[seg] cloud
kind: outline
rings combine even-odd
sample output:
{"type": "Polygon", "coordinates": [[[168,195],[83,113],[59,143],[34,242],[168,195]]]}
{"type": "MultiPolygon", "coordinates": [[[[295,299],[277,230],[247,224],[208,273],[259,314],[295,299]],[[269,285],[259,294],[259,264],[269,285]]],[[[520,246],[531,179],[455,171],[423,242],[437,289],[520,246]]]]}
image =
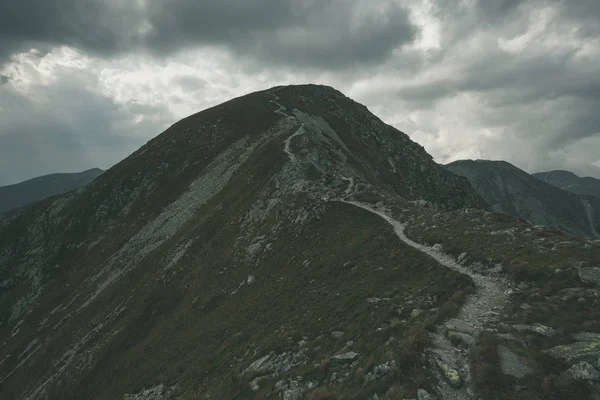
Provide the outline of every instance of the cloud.
{"type": "Polygon", "coordinates": [[[208,0],[200,2],[192,0],[177,0],[169,2],[154,2],[149,10],[151,30],[147,40],[150,47],[162,53],[171,52],[174,47],[204,44],[225,46],[236,53],[253,57],[263,63],[273,62],[301,67],[345,68],[358,63],[374,64],[386,59],[393,50],[413,41],[417,32],[409,18],[408,10],[392,1],[369,2],[362,0],[350,2],[339,0],[314,1],[310,0],[294,1],[268,0],[208,0]]]}
{"type": "Polygon", "coordinates": [[[170,122],[162,110],[154,109],[147,105],[128,106],[116,104],[111,98],[102,94],[98,87],[91,60],[81,60],[78,67],[61,65],[62,57],[74,55],[58,51],[42,58],[33,57],[22,57],[20,67],[13,70],[14,78],[2,87],[0,98],[0,180],[6,183],[13,183],[37,176],[55,172],[76,172],[95,166],[105,168],[111,166],[136,149],[170,122]],[[144,119],[136,119],[136,115],[144,115],[144,119]]]}
{"type": "Polygon", "coordinates": [[[600,36],[590,35],[598,21],[593,12],[598,2],[581,2],[576,10],[567,10],[566,2],[542,1],[475,2],[472,7],[450,8],[449,3],[441,0],[432,9],[429,18],[441,27],[440,44],[413,75],[396,79],[372,77],[364,78],[357,93],[368,103],[373,104],[385,120],[390,121],[422,144],[440,162],[448,162],[461,158],[480,158],[505,159],[531,172],[547,169],[564,168],[583,174],[600,176],[597,160],[598,147],[586,147],[600,142],[600,117],[597,111],[600,104],[600,77],[596,71],[600,58],[600,36]]]}
{"type": "Polygon", "coordinates": [[[78,2],[74,0],[24,0],[0,16],[0,165],[5,181],[32,174],[55,172],[68,165],[71,170],[109,166],[180,118],[242,94],[281,84],[316,82],[333,86],[366,105],[381,118],[409,134],[441,163],[461,158],[505,159],[531,172],[562,168],[582,174],[600,177],[600,161],[597,156],[600,137],[600,77],[596,71],[600,58],[600,3],[594,0],[567,2],[563,0],[473,0],[457,2],[442,0],[383,0],[379,1],[307,0],[203,0],[119,0],[78,2]],[[30,168],[13,154],[34,154],[43,147],[50,149],[30,168]]]}
{"type": "Polygon", "coordinates": [[[95,53],[110,54],[118,51],[129,50],[140,40],[145,25],[141,6],[142,2],[119,0],[92,0],[88,1],[68,0],[22,0],[3,7],[0,13],[0,62],[5,61],[13,54],[35,48],[43,52],[49,51],[55,46],[64,45],[84,49],[95,53]]]}
{"type": "Polygon", "coordinates": [[[413,41],[417,32],[410,19],[408,10],[393,0],[383,0],[375,4],[366,0],[349,2],[342,0],[202,0],[158,0],[154,1],[94,0],[83,2],[76,0],[23,0],[6,9],[0,17],[0,61],[19,51],[24,51],[33,46],[44,52],[56,46],[65,45],[95,54],[110,55],[139,50],[148,51],[160,56],[171,55],[181,50],[203,46],[218,46],[259,63],[270,62],[298,67],[310,67],[338,69],[359,64],[373,64],[386,59],[396,49],[413,41]]]}

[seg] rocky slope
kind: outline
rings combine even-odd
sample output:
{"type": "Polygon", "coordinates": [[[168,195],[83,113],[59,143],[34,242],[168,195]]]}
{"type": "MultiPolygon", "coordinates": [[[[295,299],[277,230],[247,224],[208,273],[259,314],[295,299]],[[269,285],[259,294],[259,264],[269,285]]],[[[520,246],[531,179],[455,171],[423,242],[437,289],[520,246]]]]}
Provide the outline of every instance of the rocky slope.
{"type": "MultiPolygon", "coordinates": [[[[404,291],[447,301],[451,294],[446,282],[469,282],[453,271],[437,271],[436,263],[416,252],[398,245],[393,233],[366,212],[329,200],[370,185],[408,199],[427,199],[443,209],[483,206],[483,201],[464,180],[439,167],[425,151],[405,135],[383,123],[362,106],[330,88],[312,85],[279,88],[244,96],[182,120],[86,186],[67,195],[42,201],[0,222],[0,341],[0,380],[3,392],[17,398],[113,398],[165,383],[187,393],[205,392],[219,399],[253,393],[245,377],[273,374],[269,366],[243,374],[254,359],[270,354],[283,363],[277,375],[284,375],[310,351],[312,360],[330,360],[343,342],[367,358],[376,342],[366,339],[387,315],[387,307],[373,312],[367,298],[390,295],[404,291]],[[342,342],[329,340],[330,330],[349,331],[342,342]],[[310,347],[291,350],[289,338],[310,343],[310,347]],[[423,275],[414,275],[414,268],[424,269],[423,275]]],[[[275,382],[268,380],[257,387],[273,392],[275,382]]]]}
{"type": "Polygon", "coordinates": [[[600,259],[600,242],[566,237],[490,211],[468,182],[438,166],[422,148],[331,87],[308,85],[275,88],[245,96],[183,119],[82,189],[28,207],[0,222],[0,391],[3,399],[362,399],[587,398],[597,392],[598,322],[598,274],[593,263],[600,259]]]}
{"type": "Polygon", "coordinates": [[[562,189],[581,195],[586,195],[598,197],[600,198],[600,180],[590,177],[580,177],[573,173],[568,171],[558,170],[545,172],[534,173],[533,176],[545,182],[562,189]]]}
{"type": "Polygon", "coordinates": [[[96,168],[78,173],[60,173],[47,175],[35,178],[16,184],[0,187],[0,214],[15,209],[20,208],[32,203],[77,189],[87,184],[101,174],[102,170],[96,168]]]}
{"type": "Polygon", "coordinates": [[[496,211],[506,212],[514,216],[528,220],[537,225],[553,226],[569,234],[599,238],[600,224],[600,199],[588,196],[580,196],[553,186],[534,177],[504,161],[470,160],[460,160],[445,166],[448,170],[461,176],[467,177],[475,189],[492,207],[496,211]]]}

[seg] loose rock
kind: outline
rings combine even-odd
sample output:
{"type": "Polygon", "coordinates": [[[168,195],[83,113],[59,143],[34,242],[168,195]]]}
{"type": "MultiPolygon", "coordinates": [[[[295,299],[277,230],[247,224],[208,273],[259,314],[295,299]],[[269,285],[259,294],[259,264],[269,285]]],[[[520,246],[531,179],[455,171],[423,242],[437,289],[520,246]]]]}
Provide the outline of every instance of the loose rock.
{"type": "Polygon", "coordinates": [[[571,380],[583,380],[600,382],[600,372],[587,362],[581,362],[574,365],[570,368],[564,373],[565,377],[571,380]]]}
{"type": "Polygon", "coordinates": [[[600,286],[600,267],[582,267],[578,269],[578,273],[580,280],[584,283],[592,284],[600,286]]]}
{"type": "Polygon", "coordinates": [[[501,369],[503,374],[519,378],[521,378],[531,373],[531,368],[528,366],[526,361],[506,347],[501,345],[498,348],[498,353],[500,360],[501,369]]]}
{"type": "Polygon", "coordinates": [[[340,364],[349,364],[353,362],[358,356],[358,353],[351,351],[352,352],[348,352],[341,354],[336,355],[330,358],[333,363],[340,364]]]}

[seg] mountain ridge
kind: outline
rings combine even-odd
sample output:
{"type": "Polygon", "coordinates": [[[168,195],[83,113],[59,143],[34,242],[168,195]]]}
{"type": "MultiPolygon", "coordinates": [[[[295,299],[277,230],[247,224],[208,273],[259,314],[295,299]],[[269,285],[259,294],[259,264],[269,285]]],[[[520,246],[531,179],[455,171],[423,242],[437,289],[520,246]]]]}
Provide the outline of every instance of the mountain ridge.
{"type": "MultiPolygon", "coordinates": [[[[198,318],[210,318],[210,310],[221,303],[222,292],[211,288],[218,282],[225,287],[232,285],[230,274],[237,276],[235,285],[259,274],[258,256],[269,259],[282,240],[293,242],[298,235],[317,235],[325,228],[317,222],[329,214],[344,211],[323,198],[339,196],[372,185],[415,200],[423,198],[446,209],[483,206],[483,201],[470,187],[467,181],[445,171],[419,146],[402,133],[386,125],[361,106],[331,88],[316,86],[293,86],[252,93],[183,119],[83,188],[69,194],[45,200],[0,221],[0,275],[4,291],[0,299],[1,326],[5,338],[11,337],[20,322],[21,331],[46,333],[23,336],[20,353],[32,343],[36,352],[29,360],[38,375],[28,376],[13,352],[19,342],[12,338],[3,357],[11,360],[3,366],[3,379],[14,383],[10,392],[35,399],[65,388],[56,384],[69,373],[74,382],[80,382],[69,396],[88,397],[100,389],[99,385],[109,372],[99,369],[104,362],[136,354],[135,349],[160,322],[145,313],[144,301],[154,305],[160,293],[171,292],[159,301],[168,309],[193,307],[185,277],[206,292],[198,318]],[[81,352],[70,353],[69,348],[88,348],[91,342],[99,346],[97,356],[85,362],[81,352]],[[90,321],[97,321],[93,330],[81,332],[76,321],[83,316],[90,321]],[[207,283],[197,280],[190,266],[198,264],[207,283]],[[58,367],[51,367],[60,357],[60,343],[68,343],[58,367]],[[146,282],[147,289],[139,293],[132,281],[146,282]],[[157,281],[147,281],[142,271],[154,271],[157,281]],[[117,329],[122,333],[113,338],[100,333],[117,329]],[[56,316],[44,321],[53,309],[62,310],[56,316]],[[95,383],[84,379],[87,374],[97,374],[95,383]],[[136,341],[138,326],[147,328],[136,341]],[[35,254],[28,254],[30,248],[40,248],[35,254]],[[122,299],[121,293],[138,293],[122,299]],[[180,271],[171,279],[168,271],[180,271]],[[203,253],[204,263],[196,259],[203,253]],[[103,362],[105,352],[111,356],[103,362]]],[[[116,382],[109,392],[114,394],[122,387],[116,382]]]]}
{"type": "Polygon", "coordinates": [[[553,170],[555,171],[542,172],[531,174],[535,177],[545,182],[565,190],[581,195],[590,195],[600,198],[600,180],[592,177],[581,177],[569,171],[561,170],[553,170]]]}
{"type": "Polygon", "coordinates": [[[507,212],[516,217],[523,218],[539,225],[553,226],[571,234],[599,238],[600,223],[594,215],[600,215],[600,200],[590,196],[582,196],[566,191],[542,181],[505,161],[471,160],[461,160],[445,165],[449,170],[459,175],[467,177],[479,194],[483,196],[495,211],[507,212]]]}
{"type": "Polygon", "coordinates": [[[93,168],[77,173],[55,173],[37,177],[13,184],[0,187],[0,214],[12,210],[23,207],[46,198],[62,194],[69,191],[77,189],[85,185],[105,171],[98,168],[93,168]]]}
{"type": "MultiPolygon", "coordinates": [[[[581,238],[570,238],[491,210],[466,179],[445,170],[419,145],[334,89],[315,85],[275,87],[244,96],[182,119],[86,186],[70,193],[41,201],[0,221],[0,388],[6,398],[173,399],[321,399],[470,398],[514,398],[517,386],[528,385],[524,395],[575,394],[585,399],[590,387],[557,378],[575,362],[566,365],[558,348],[572,345],[571,335],[585,330],[584,349],[600,330],[597,299],[592,264],[599,256],[600,243],[581,238]],[[538,322],[562,332],[558,337],[526,339],[538,322]],[[516,376],[500,362],[498,351],[524,360],[516,376]],[[558,361],[549,362],[541,355],[556,349],[558,361]]],[[[597,350],[580,352],[576,361],[586,361],[593,370],[597,350]]]]}

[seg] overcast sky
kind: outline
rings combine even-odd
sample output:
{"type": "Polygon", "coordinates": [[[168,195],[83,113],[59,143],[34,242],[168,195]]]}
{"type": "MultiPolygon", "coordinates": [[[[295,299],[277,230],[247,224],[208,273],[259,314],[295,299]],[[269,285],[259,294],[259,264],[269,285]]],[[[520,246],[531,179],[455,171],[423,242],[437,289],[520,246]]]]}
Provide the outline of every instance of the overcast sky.
{"type": "Polygon", "coordinates": [[[44,174],[110,167],[180,118],[236,96],[281,84],[314,82],[334,86],[422,144],[440,163],[467,158],[504,159],[530,172],[561,168],[600,178],[600,0],[591,0],[203,0],[19,0],[0,10],[0,186],[44,174]]]}

